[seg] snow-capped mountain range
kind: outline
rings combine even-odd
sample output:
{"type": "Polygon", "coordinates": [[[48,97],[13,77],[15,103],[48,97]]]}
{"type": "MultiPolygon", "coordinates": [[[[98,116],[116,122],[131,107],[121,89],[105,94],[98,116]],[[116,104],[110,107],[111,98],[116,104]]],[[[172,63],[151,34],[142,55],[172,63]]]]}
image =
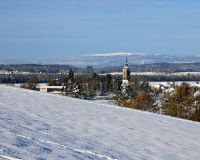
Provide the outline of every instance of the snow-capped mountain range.
{"type": "Polygon", "coordinates": [[[107,67],[120,66],[124,64],[126,56],[127,57],[128,57],[129,64],[135,65],[142,64],[163,63],[191,63],[200,62],[200,55],[182,56],[175,56],[159,54],[139,53],[119,52],[115,52],[117,53],[106,53],[88,54],[77,56],[72,57],[70,58],[48,59],[27,59],[23,60],[19,59],[0,59],[0,64],[20,64],[24,63],[49,64],[66,64],[74,66],[84,67],[90,65],[94,66],[95,67],[107,67]]]}
{"type": "Polygon", "coordinates": [[[93,54],[87,55],[77,58],[78,62],[77,60],[77,65],[82,65],[79,62],[78,64],[79,60],[83,64],[90,64],[94,66],[101,67],[122,66],[125,62],[126,57],[128,57],[129,64],[134,65],[143,64],[162,63],[191,63],[200,62],[200,56],[185,56],[179,57],[181,56],[175,56],[158,54],[154,54],[138,53],[107,53],[103,54],[93,54]]]}

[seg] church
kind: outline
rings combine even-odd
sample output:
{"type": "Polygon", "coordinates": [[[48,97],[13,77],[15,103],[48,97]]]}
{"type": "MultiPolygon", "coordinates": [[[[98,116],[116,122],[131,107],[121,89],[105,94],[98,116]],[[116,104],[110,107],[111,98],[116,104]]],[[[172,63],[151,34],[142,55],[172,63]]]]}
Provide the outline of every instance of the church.
{"type": "Polygon", "coordinates": [[[126,61],[125,65],[123,69],[123,82],[122,80],[123,85],[127,85],[128,86],[129,85],[130,77],[130,70],[128,66],[128,60],[126,56],[126,61]]]}

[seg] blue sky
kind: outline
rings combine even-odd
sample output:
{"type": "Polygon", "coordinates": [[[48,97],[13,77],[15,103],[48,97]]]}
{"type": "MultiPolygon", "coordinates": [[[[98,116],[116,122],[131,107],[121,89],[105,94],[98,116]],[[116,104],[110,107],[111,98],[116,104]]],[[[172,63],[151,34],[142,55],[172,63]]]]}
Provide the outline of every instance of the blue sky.
{"type": "Polygon", "coordinates": [[[0,58],[44,59],[55,58],[65,58],[88,54],[97,53],[128,52],[136,52],[151,53],[175,55],[179,56],[184,55],[200,55],[200,0],[0,0],[0,58]]]}

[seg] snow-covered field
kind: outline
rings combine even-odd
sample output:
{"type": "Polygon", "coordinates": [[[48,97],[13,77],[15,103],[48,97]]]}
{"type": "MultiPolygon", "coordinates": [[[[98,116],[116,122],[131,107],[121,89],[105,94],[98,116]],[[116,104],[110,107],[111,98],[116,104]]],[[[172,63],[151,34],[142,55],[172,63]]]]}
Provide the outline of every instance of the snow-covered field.
{"type": "MultiPolygon", "coordinates": [[[[200,75],[200,72],[174,72],[170,73],[164,72],[131,72],[131,75],[140,75],[153,76],[157,76],[155,75],[160,76],[173,76],[171,75],[178,76],[184,76],[188,75],[193,76],[191,75],[195,76],[196,74],[196,76],[200,75]]],[[[109,72],[111,73],[98,74],[101,75],[105,75],[109,74],[114,75],[122,75],[122,72],[109,72]]]]}
{"type": "MultiPolygon", "coordinates": [[[[160,86],[161,85],[165,85],[163,86],[169,87],[174,84],[172,83],[174,82],[149,82],[150,86],[154,87],[155,88],[159,88],[160,86]]],[[[200,84],[195,81],[176,81],[175,80],[174,85],[180,85],[184,82],[188,83],[190,86],[196,87],[200,87],[200,84]]]]}
{"type": "Polygon", "coordinates": [[[200,123],[177,119],[160,115],[113,106],[106,105],[88,101],[61,96],[4,86],[0,86],[0,159],[16,160],[21,159],[25,160],[34,159],[38,160],[55,159],[65,159],[70,160],[77,159],[85,160],[89,159],[110,160],[116,159],[121,160],[174,160],[200,160],[200,123]]]}

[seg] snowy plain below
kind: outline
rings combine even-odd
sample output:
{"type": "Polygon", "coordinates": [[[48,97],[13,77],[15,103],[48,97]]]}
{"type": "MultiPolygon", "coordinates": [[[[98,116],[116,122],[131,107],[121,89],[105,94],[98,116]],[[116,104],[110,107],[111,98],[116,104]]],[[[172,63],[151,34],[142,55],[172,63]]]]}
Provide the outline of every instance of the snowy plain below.
{"type": "Polygon", "coordinates": [[[60,160],[64,159],[71,160],[112,160],[116,159],[121,160],[200,160],[200,123],[183,120],[160,115],[103,104],[56,95],[44,93],[0,85],[0,159],[7,160],[27,160],[31,159],[42,160],[60,160]]]}

